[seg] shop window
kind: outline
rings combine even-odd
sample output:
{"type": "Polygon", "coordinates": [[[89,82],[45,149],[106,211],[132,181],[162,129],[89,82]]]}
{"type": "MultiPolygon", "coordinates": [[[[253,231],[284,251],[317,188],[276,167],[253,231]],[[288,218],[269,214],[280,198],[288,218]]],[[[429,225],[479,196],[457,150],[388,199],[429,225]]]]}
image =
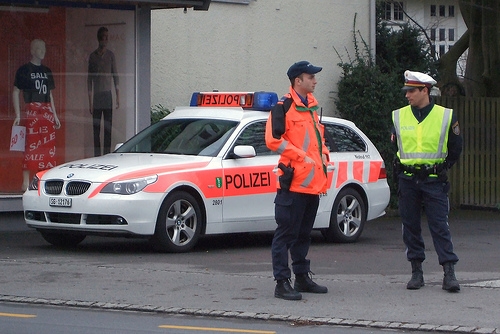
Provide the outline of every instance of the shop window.
{"type": "Polygon", "coordinates": [[[117,143],[124,141],[132,135],[134,130],[135,96],[135,30],[134,10],[105,9],[49,6],[43,10],[30,10],[27,6],[20,10],[0,11],[0,21],[14,33],[3,36],[0,52],[0,61],[7,66],[1,67],[0,98],[0,132],[0,165],[3,172],[0,176],[0,194],[22,194],[34,173],[73,160],[95,156],[93,115],[106,114],[107,130],[104,129],[104,116],[96,126],[95,137],[101,147],[100,154],[112,151],[117,143]],[[13,125],[24,127],[24,144],[15,137],[16,150],[11,150],[13,125]],[[97,69],[95,77],[107,80],[92,80],[90,87],[88,81],[90,67],[97,69]],[[89,66],[92,52],[100,50],[97,59],[100,64],[89,66]],[[106,29],[106,38],[98,41],[97,33],[102,26],[106,29]],[[113,62],[114,73],[106,72],[113,62]]]}

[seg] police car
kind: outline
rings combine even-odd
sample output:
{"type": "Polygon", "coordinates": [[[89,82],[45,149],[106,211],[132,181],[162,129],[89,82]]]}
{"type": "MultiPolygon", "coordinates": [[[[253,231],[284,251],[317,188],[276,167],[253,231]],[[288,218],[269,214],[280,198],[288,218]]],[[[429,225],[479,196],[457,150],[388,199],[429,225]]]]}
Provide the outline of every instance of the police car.
{"type": "MultiPolygon", "coordinates": [[[[84,240],[87,235],[148,237],[156,250],[168,252],[187,252],[194,246],[202,235],[248,232],[273,231],[276,227],[274,217],[274,203],[278,154],[269,150],[265,143],[265,125],[271,108],[278,100],[277,94],[268,92],[242,93],[194,92],[189,107],[179,107],[160,121],[140,132],[111,153],[104,156],[69,162],[36,174],[23,196],[24,217],[28,226],[37,229],[46,241],[57,246],[75,246],[84,240]]],[[[390,198],[384,162],[374,145],[351,121],[323,116],[322,121],[326,129],[325,138],[330,151],[330,162],[328,168],[329,192],[321,197],[314,228],[320,230],[328,241],[353,242],[359,238],[366,222],[384,214],[390,198]]]]}

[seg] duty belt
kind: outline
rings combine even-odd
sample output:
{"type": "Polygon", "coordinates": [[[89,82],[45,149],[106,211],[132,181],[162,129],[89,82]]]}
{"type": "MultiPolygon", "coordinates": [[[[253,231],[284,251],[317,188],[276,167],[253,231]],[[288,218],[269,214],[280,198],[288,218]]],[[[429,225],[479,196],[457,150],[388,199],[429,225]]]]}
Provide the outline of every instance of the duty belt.
{"type": "Polygon", "coordinates": [[[402,171],[408,174],[415,175],[421,178],[424,178],[432,175],[436,177],[439,173],[439,172],[443,170],[443,164],[437,164],[431,165],[423,164],[409,165],[401,164],[402,171]]]}

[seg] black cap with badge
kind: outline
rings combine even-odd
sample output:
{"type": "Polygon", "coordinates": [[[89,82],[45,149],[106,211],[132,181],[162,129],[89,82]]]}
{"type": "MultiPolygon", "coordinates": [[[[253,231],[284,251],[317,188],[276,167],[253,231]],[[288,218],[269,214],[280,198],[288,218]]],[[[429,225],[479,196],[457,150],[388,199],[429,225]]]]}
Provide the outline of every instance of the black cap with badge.
{"type": "Polygon", "coordinates": [[[295,63],[288,69],[287,74],[290,80],[295,78],[302,74],[303,73],[311,74],[315,74],[321,71],[322,67],[315,66],[310,63],[311,62],[305,61],[300,61],[295,63]]]}

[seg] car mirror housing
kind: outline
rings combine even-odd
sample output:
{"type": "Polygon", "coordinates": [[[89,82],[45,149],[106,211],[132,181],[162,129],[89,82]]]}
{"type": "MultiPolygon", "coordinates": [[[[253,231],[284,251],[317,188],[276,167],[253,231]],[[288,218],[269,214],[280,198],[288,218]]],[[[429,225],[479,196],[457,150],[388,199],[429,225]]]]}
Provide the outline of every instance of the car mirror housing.
{"type": "Polygon", "coordinates": [[[249,145],[238,145],[236,146],[235,146],[233,151],[235,156],[239,158],[248,158],[255,157],[256,155],[256,153],[254,147],[249,145]]]}

